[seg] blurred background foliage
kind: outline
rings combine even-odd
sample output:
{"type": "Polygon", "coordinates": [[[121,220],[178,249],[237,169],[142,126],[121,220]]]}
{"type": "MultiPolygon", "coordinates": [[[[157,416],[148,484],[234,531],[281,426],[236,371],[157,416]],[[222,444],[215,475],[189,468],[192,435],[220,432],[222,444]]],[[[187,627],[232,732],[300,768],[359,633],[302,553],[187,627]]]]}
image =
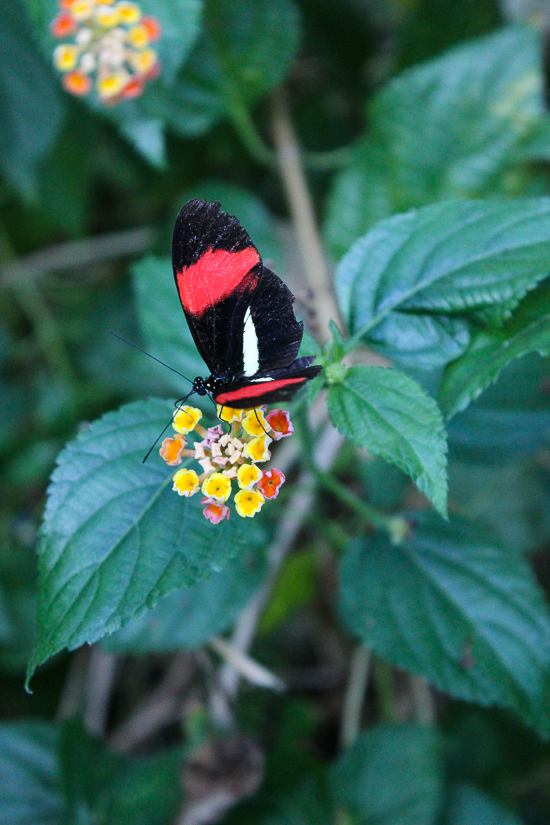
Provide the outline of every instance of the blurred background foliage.
{"type": "MultiPolygon", "coordinates": [[[[375,221],[443,198],[542,195],[549,189],[550,131],[542,107],[541,28],[550,23],[548,4],[497,0],[209,0],[143,0],[143,10],[160,17],[166,36],[162,75],[139,100],[103,108],[65,95],[51,63],[49,24],[57,5],[46,0],[8,0],[0,4],[0,711],[0,823],[115,822],[173,823],[183,792],[190,794],[192,769],[206,782],[219,782],[236,800],[257,793],[223,816],[227,823],[375,823],[393,825],[500,823],[542,825],[550,820],[550,745],[506,712],[435,696],[440,728],[403,724],[411,715],[403,674],[376,660],[367,698],[367,718],[380,724],[365,732],[361,748],[338,757],[338,731],[351,643],[336,616],[335,568],[327,545],[338,542],[338,509],[333,499],[323,503],[335,513],[335,534],[324,543],[304,532],[282,569],[252,649],[259,660],[283,674],[290,689],[285,695],[248,688],[241,692],[237,711],[242,740],[202,753],[206,722],[200,683],[211,680],[213,661],[201,646],[230,627],[263,576],[262,562],[243,555],[224,574],[163,599],[158,609],[105,640],[101,648],[59,656],[37,674],[30,697],[23,690],[23,673],[32,647],[37,594],[35,549],[48,479],[59,451],[84,423],[132,399],[181,393],[176,377],[108,335],[111,328],[191,376],[204,372],[194,347],[181,347],[182,316],[169,274],[169,244],[175,213],[189,197],[216,198],[243,222],[263,256],[292,287],[307,318],[307,297],[284,195],[272,156],[270,93],[284,81],[327,250],[334,264],[375,221]],[[111,749],[92,736],[103,728],[95,720],[69,721],[72,694],[90,656],[97,667],[116,661],[117,685],[106,726],[120,735],[111,749]],[[134,740],[122,722],[167,682],[173,669],[192,688],[148,739],[134,740]],[[259,759],[256,740],[266,753],[265,778],[258,792],[259,759]],[[181,779],[182,758],[190,753],[186,777],[181,779]]],[[[450,511],[482,522],[513,555],[530,554],[542,587],[550,588],[550,371],[547,360],[533,354],[511,364],[494,387],[450,423],[450,511]]],[[[335,469],[366,500],[386,511],[424,507],[424,501],[399,471],[376,459],[352,460],[343,450],[335,469]]],[[[419,369],[417,378],[428,387],[435,375],[419,369]]]]}

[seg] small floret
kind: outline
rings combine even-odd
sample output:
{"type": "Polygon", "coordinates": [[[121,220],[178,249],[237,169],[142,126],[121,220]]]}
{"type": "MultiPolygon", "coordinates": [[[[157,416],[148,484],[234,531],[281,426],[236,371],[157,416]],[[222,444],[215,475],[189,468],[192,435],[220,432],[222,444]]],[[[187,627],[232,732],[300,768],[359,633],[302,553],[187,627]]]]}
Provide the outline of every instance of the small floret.
{"type": "Polygon", "coordinates": [[[199,489],[199,479],[196,472],[194,470],[186,469],[181,469],[173,476],[173,490],[175,491],[181,496],[189,497],[195,494],[199,489]]]}
{"type": "Polygon", "coordinates": [[[251,518],[260,511],[265,501],[264,495],[254,490],[240,490],[235,496],[235,505],[237,513],[242,517],[246,517],[251,518]]]}
{"type": "Polygon", "coordinates": [[[176,434],[173,438],[165,438],[159,451],[160,455],[165,460],[168,465],[173,466],[181,464],[181,456],[185,447],[186,447],[187,441],[184,436],[180,434],[176,434]]]}
{"type": "Polygon", "coordinates": [[[257,489],[264,495],[266,499],[275,499],[278,495],[280,488],[285,481],[285,477],[282,472],[274,468],[263,472],[262,477],[257,485],[257,489]]]}
{"type": "Polygon", "coordinates": [[[121,22],[129,25],[137,23],[140,19],[142,14],[141,9],[138,4],[131,2],[128,0],[121,0],[117,4],[116,8],[121,22]]]}
{"type": "Polygon", "coordinates": [[[238,469],[236,474],[239,487],[242,489],[251,489],[262,477],[262,471],[254,464],[243,464],[238,469]]]}
{"type": "Polygon", "coordinates": [[[272,431],[271,434],[272,438],[277,441],[284,437],[290,436],[294,433],[294,429],[289,417],[289,413],[281,409],[276,409],[267,413],[266,419],[272,431]]]}
{"type": "Polygon", "coordinates": [[[230,511],[228,506],[216,500],[206,497],[202,499],[201,503],[206,505],[203,511],[203,516],[213,524],[219,524],[224,519],[229,519],[230,515],[230,511]]]}
{"type": "Polygon", "coordinates": [[[219,472],[215,472],[203,481],[202,488],[203,495],[224,502],[228,499],[231,494],[231,480],[223,474],[219,472]]]}
{"type": "Polygon", "coordinates": [[[56,47],[54,51],[54,63],[57,69],[64,72],[74,69],[78,61],[79,52],[76,46],[65,44],[63,44],[56,47]]]}
{"type": "Polygon", "coordinates": [[[73,71],[64,75],[62,82],[65,89],[72,94],[76,96],[84,96],[89,93],[92,83],[89,77],[81,71],[73,71]]]}
{"type": "Polygon", "coordinates": [[[51,32],[56,37],[63,37],[74,32],[76,28],[76,23],[74,18],[69,11],[61,11],[51,23],[51,32]]]}
{"type": "Polygon", "coordinates": [[[262,411],[258,409],[254,409],[245,415],[242,421],[242,426],[245,432],[250,435],[255,437],[270,432],[271,428],[262,411]]]}
{"type": "Polygon", "coordinates": [[[194,430],[202,417],[202,412],[197,408],[186,405],[179,409],[174,417],[172,425],[175,431],[185,435],[194,430]]]}
{"type": "Polygon", "coordinates": [[[242,418],[244,410],[240,409],[232,408],[227,406],[218,404],[217,407],[217,414],[219,419],[227,423],[240,422],[242,418]]]}
{"type": "Polygon", "coordinates": [[[250,458],[255,462],[261,462],[269,460],[271,456],[268,446],[272,440],[268,435],[262,435],[253,439],[244,446],[244,455],[250,458]]]}

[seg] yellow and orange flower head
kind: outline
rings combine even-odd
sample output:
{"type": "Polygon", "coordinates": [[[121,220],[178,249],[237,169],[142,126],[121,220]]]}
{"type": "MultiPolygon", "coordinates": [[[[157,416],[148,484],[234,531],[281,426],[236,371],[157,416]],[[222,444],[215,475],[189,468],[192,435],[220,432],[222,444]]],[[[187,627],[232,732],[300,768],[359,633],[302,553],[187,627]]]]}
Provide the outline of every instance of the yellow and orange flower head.
{"type": "Polygon", "coordinates": [[[289,412],[279,409],[275,409],[266,414],[266,419],[271,431],[271,437],[276,441],[281,439],[281,438],[290,436],[294,433],[294,429],[289,417],[289,412]]]}
{"type": "Polygon", "coordinates": [[[62,82],[65,89],[73,95],[83,96],[95,89],[98,99],[105,104],[112,104],[124,99],[135,98],[142,94],[146,83],[159,74],[159,61],[157,52],[149,45],[161,37],[161,28],[157,19],[149,15],[143,15],[140,4],[128,0],[59,0],[61,11],[51,23],[51,34],[57,38],[73,37],[72,42],[61,43],[54,52],[54,66],[65,75],[62,82]]]}
{"type": "Polygon", "coordinates": [[[285,479],[284,473],[276,469],[263,470],[257,465],[271,458],[269,446],[272,441],[270,433],[279,432],[281,437],[292,434],[293,429],[287,412],[276,409],[272,425],[265,407],[246,410],[219,407],[226,427],[219,423],[206,429],[200,424],[202,413],[198,408],[185,406],[178,409],[172,423],[175,434],[164,439],[159,454],[170,467],[180,464],[184,458],[197,461],[202,471],[199,476],[193,469],[181,469],[173,476],[173,488],[179,495],[189,497],[202,490],[203,516],[214,525],[230,518],[230,509],[227,503],[232,495],[232,480],[236,480],[239,488],[234,497],[236,513],[243,518],[252,518],[260,511],[265,501],[275,499],[285,479]],[[185,436],[192,432],[200,438],[189,445],[185,436]]]}

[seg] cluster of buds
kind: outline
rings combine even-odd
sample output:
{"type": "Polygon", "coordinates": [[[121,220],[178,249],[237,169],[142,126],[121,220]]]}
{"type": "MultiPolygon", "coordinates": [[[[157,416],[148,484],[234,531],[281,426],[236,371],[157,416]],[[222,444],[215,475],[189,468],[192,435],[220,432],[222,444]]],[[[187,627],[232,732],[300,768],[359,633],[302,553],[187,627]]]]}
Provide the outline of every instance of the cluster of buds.
{"type": "Polygon", "coordinates": [[[269,444],[273,441],[292,435],[294,431],[287,412],[282,410],[266,411],[266,407],[243,410],[225,407],[217,409],[221,420],[231,425],[227,433],[221,424],[206,429],[199,423],[202,415],[199,409],[185,405],[177,411],[172,423],[175,434],[163,441],[159,452],[169,466],[181,465],[183,456],[197,460],[202,470],[199,475],[194,469],[185,468],[178,470],[173,477],[173,488],[179,495],[189,497],[202,490],[205,518],[216,524],[230,516],[230,510],[226,503],[232,494],[232,482],[236,481],[239,488],[234,497],[235,509],[239,516],[251,518],[260,511],[266,499],[275,499],[286,477],[277,469],[262,470],[257,464],[270,460],[269,444]],[[186,437],[192,431],[202,438],[190,447],[186,437]]]}
{"type": "Polygon", "coordinates": [[[84,96],[90,92],[94,84],[99,99],[105,103],[114,103],[125,98],[135,98],[142,93],[145,83],[157,75],[159,70],[158,54],[149,45],[160,37],[160,24],[156,18],[144,15],[139,5],[128,0],[60,0],[61,11],[51,23],[52,34],[57,38],[71,37],[73,42],[58,44],[53,53],[55,67],[63,73],[63,87],[73,95],[84,96]]]}

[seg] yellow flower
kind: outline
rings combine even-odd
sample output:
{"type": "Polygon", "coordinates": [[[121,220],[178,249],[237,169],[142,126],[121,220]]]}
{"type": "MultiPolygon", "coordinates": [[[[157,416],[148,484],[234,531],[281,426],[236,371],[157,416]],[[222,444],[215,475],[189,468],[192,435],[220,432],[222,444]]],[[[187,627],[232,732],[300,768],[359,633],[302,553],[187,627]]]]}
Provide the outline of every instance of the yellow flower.
{"type": "Polygon", "coordinates": [[[177,492],[180,496],[184,496],[189,497],[195,494],[199,489],[199,480],[197,474],[194,470],[182,469],[175,473],[173,480],[173,490],[177,492]]]}
{"type": "Polygon", "coordinates": [[[158,58],[157,53],[152,49],[146,49],[142,51],[128,55],[128,61],[138,74],[146,74],[156,65],[158,58]]]}
{"type": "Polygon", "coordinates": [[[268,435],[262,435],[253,439],[245,445],[244,454],[255,462],[261,462],[269,460],[271,456],[268,447],[272,440],[268,435]]]}
{"type": "Polygon", "coordinates": [[[186,405],[179,409],[174,418],[172,425],[175,431],[185,435],[192,431],[196,426],[202,417],[202,413],[199,409],[186,405]]]}
{"type": "Polygon", "coordinates": [[[127,25],[130,25],[136,23],[140,20],[142,12],[139,6],[135,3],[128,0],[121,0],[116,7],[121,22],[127,25]]]}
{"type": "Polygon", "coordinates": [[[259,436],[271,430],[269,425],[264,416],[263,412],[259,409],[254,409],[243,417],[242,426],[246,433],[252,436],[259,436]]]}
{"type": "Polygon", "coordinates": [[[247,517],[252,518],[255,514],[259,512],[265,501],[264,496],[259,492],[252,490],[240,490],[235,496],[235,504],[237,513],[242,517],[247,517]]]}
{"type": "Polygon", "coordinates": [[[126,73],[122,72],[117,72],[105,76],[99,79],[97,85],[97,90],[100,97],[106,99],[117,96],[123,89],[128,79],[126,73]]]}
{"type": "Polygon", "coordinates": [[[137,25],[130,29],[127,34],[127,40],[130,45],[137,49],[143,49],[149,44],[149,34],[147,28],[143,25],[137,25]]]}
{"type": "Polygon", "coordinates": [[[218,403],[217,408],[217,414],[219,419],[227,423],[231,423],[234,421],[240,422],[244,411],[241,409],[237,409],[226,406],[219,405],[218,403]]]}
{"type": "Polygon", "coordinates": [[[63,44],[56,47],[54,51],[54,63],[57,69],[64,72],[72,70],[76,65],[78,60],[79,52],[77,46],[63,44]]]}
{"type": "Polygon", "coordinates": [[[75,20],[82,21],[89,19],[91,16],[94,8],[94,4],[93,0],[75,0],[70,6],[70,11],[75,20]]]}
{"type": "Polygon", "coordinates": [[[263,474],[261,470],[257,466],[249,464],[242,464],[237,471],[237,479],[240,489],[250,489],[262,478],[263,474]]]}
{"type": "Polygon", "coordinates": [[[118,10],[107,5],[102,4],[97,7],[95,11],[95,20],[104,28],[112,28],[119,24],[119,17],[118,10]]]}
{"type": "Polygon", "coordinates": [[[202,486],[202,492],[207,497],[222,501],[226,501],[231,494],[231,480],[221,473],[216,472],[204,480],[202,486]]]}

